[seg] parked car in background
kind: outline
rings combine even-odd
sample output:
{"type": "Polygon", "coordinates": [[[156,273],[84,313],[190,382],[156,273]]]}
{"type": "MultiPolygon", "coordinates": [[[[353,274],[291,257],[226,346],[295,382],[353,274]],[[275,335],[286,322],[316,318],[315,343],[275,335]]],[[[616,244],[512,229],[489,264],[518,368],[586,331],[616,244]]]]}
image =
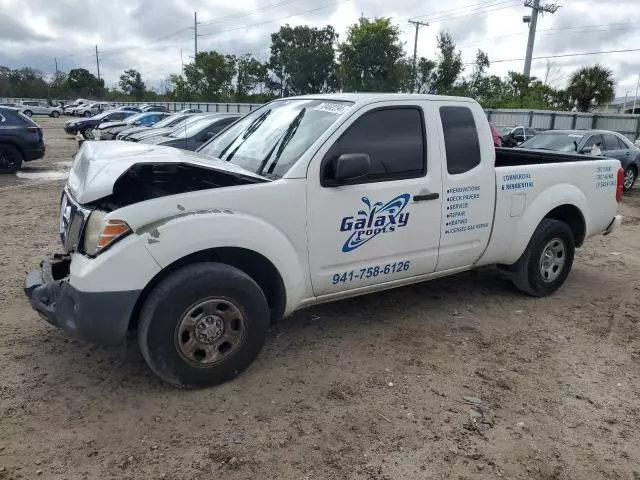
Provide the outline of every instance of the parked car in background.
{"type": "Polygon", "coordinates": [[[0,107],[0,173],[14,173],[20,169],[24,161],[29,161],[39,159],[45,156],[45,144],[42,128],[18,110],[14,108],[6,107],[0,107]]]}
{"type": "Polygon", "coordinates": [[[159,105],[149,105],[142,108],[142,112],[160,112],[171,113],[169,109],[167,107],[159,105]]]}
{"type": "Polygon", "coordinates": [[[72,102],[67,104],[62,107],[63,114],[67,115],[71,115],[72,110],[86,103],[91,103],[91,101],[82,98],[78,98],[72,102]]]}
{"type": "Polygon", "coordinates": [[[91,117],[105,111],[114,109],[116,106],[107,102],[96,102],[91,104],[84,104],[74,110],[72,114],[76,116],[91,117]]]}
{"type": "Polygon", "coordinates": [[[64,129],[67,134],[75,135],[79,132],[86,138],[89,134],[102,123],[107,122],[122,121],[131,116],[135,115],[135,112],[125,111],[108,110],[89,118],[72,119],[65,123],[64,129]]]}
{"type": "Polygon", "coordinates": [[[95,129],[93,134],[96,139],[103,140],[115,140],[118,133],[132,126],[151,126],[170,115],[162,112],[142,112],[129,117],[122,121],[108,122],[103,123],[96,129],[95,129]]]}
{"type": "Polygon", "coordinates": [[[162,127],[159,125],[168,119],[166,119],[153,126],[150,128],[145,128],[126,136],[123,140],[134,142],[139,142],[146,139],[150,139],[156,137],[160,137],[169,135],[173,131],[179,128],[184,128],[194,122],[198,122],[202,115],[195,114],[191,115],[188,115],[178,123],[170,127],[162,127]]]}
{"type": "Polygon", "coordinates": [[[228,126],[242,116],[239,114],[210,114],[202,117],[188,125],[176,128],[166,136],[148,138],[141,141],[141,143],[169,146],[186,150],[194,151],[203,145],[208,140],[214,137],[228,126]]]}
{"type": "Polygon", "coordinates": [[[188,108],[190,109],[185,109],[180,111],[179,113],[190,114],[195,114],[204,113],[200,110],[198,109],[188,108]]]}
{"type": "Polygon", "coordinates": [[[615,132],[602,130],[552,130],[538,133],[535,137],[521,144],[520,148],[548,150],[564,152],[576,152],[580,154],[612,158],[619,160],[624,170],[624,178],[623,187],[626,192],[632,188],[637,178],[640,167],[640,149],[634,145],[625,137],[615,132]],[[601,151],[596,155],[592,155],[595,147],[601,151]]]}
{"type": "Polygon", "coordinates": [[[116,108],[115,109],[115,110],[120,111],[130,111],[138,113],[141,113],[141,109],[139,107],[131,106],[120,106],[116,108]]]}
{"type": "Polygon", "coordinates": [[[172,131],[177,125],[183,123],[188,118],[194,115],[178,114],[173,114],[168,116],[152,126],[145,126],[143,125],[130,127],[120,132],[116,137],[117,140],[127,140],[130,135],[144,131],[168,128],[168,132],[172,131]]]}
{"type": "Polygon", "coordinates": [[[45,102],[35,101],[23,101],[19,106],[20,111],[29,117],[36,115],[47,115],[53,117],[59,117],[62,113],[62,108],[56,107],[49,105],[45,102]]]}
{"type": "Polygon", "coordinates": [[[537,134],[536,130],[530,127],[520,126],[497,126],[498,130],[500,133],[502,141],[502,146],[507,147],[514,147],[532,138],[537,134]]]}
{"type": "Polygon", "coordinates": [[[13,108],[17,108],[18,106],[17,104],[13,103],[0,103],[0,106],[13,108]]]}

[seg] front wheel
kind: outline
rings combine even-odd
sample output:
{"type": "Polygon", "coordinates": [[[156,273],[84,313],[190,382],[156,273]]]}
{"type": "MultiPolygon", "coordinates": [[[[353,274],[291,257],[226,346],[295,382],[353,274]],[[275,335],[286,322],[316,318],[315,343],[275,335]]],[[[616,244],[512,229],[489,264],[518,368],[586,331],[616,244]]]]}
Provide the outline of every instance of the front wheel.
{"type": "Polygon", "coordinates": [[[252,278],[237,268],[222,263],[206,262],[186,266],[172,273],[158,284],[150,294],[141,311],[138,335],[140,349],[151,370],[165,381],[179,387],[194,388],[219,384],[232,379],[251,364],[260,351],[265,341],[270,324],[268,303],[262,290],[252,278]]]}
{"type": "Polygon", "coordinates": [[[31,117],[32,117],[33,114],[32,111],[28,110],[24,110],[23,112],[26,116],[31,117]]]}
{"type": "Polygon", "coordinates": [[[573,233],[566,223],[557,220],[544,218],[536,229],[524,253],[516,263],[513,279],[515,286],[523,292],[536,297],[542,297],[550,294],[557,290],[565,281],[572,267],[575,251],[575,242],[573,233]]]}
{"type": "Polygon", "coordinates": [[[58,118],[60,115],[61,114],[57,111],[53,111],[51,114],[52,117],[54,118],[58,118]]]}
{"type": "Polygon", "coordinates": [[[632,167],[628,167],[624,172],[623,189],[624,191],[628,191],[632,189],[635,182],[637,178],[637,174],[636,170],[632,167]]]}
{"type": "Polygon", "coordinates": [[[93,114],[89,111],[85,111],[87,112],[84,112],[83,116],[86,117],[91,117],[92,115],[93,114]]]}
{"type": "Polygon", "coordinates": [[[6,144],[0,144],[0,173],[14,173],[18,171],[21,167],[23,162],[23,157],[21,152],[17,148],[12,145],[6,144]]]}

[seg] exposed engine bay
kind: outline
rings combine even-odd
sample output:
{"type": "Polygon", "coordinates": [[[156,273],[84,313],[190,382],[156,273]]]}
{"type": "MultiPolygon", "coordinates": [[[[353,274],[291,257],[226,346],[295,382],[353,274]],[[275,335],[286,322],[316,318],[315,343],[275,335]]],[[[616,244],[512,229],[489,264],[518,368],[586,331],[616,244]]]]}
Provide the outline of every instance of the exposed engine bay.
{"type": "Polygon", "coordinates": [[[113,186],[113,193],[107,197],[92,202],[90,206],[109,211],[151,199],[189,192],[209,189],[266,182],[270,180],[246,176],[234,172],[224,171],[182,163],[142,163],[134,165],[118,178],[113,186]]]}

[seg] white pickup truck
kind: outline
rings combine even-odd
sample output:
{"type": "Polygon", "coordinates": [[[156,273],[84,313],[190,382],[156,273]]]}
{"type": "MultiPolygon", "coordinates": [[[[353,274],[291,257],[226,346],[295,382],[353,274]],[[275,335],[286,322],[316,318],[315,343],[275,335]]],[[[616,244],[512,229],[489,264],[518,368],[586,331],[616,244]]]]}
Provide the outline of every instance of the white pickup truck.
{"type": "Polygon", "coordinates": [[[50,257],[26,277],[25,291],[34,309],[50,323],[91,342],[110,344],[121,342],[129,330],[137,329],[140,348],[151,369],[164,380],[186,388],[225,382],[250,365],[264,344],[271,321],[307,306],[450,275],[488,264],[499,264],[512,274],[516,287],[533,296],[553,293],[568,278],[576,248],[593,235],[612,232],[622,220],[615,212],[623,190],[620,161],[538,151],[494,149],[489,126],[481,106],[471,99],[416,95],[368,94],[336,94],[281,99],[264,105],[233,124],[195,153],[127,142],[85,142],[76,157],[61,200],[60,231],[65,253],[50,257]]]}

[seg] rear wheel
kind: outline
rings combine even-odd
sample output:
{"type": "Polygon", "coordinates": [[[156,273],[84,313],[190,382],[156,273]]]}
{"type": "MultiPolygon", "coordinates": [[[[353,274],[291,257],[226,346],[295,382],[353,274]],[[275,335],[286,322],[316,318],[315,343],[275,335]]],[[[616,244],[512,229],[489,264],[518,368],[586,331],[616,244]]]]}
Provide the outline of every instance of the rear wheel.
{"type": "Polygon", "coordinates": [[[92,115],[93,114],[89,111],[85,111],[83,115],[85,117],[91,117],[92,115]]]}
{"type": "Polygon", "coordinates": [[[628,167],[624,172],[623,189],[624,191],[628,191],[632,189],[634,185],[638,175],[636,170],[632,167],[628,167]]]}
{"type": "Polygon", "coordinates": [[[565,281],[570,272],[573,262],[575,251],[575,241],[571,229],[563,222],[553,219],[544,218],[532,236],[526,250],[514,266],[515,270],[513,280],[516,287],[527,294],[538,297],[549,295],[558,289],[565,281]]]}
{"type": "Polygon", "coordinates": [[[219,384],[233,378],[250,365],[263,346],[270,325],[268,304],[263,292],[253,279],[237,268],[222,263],[206,262],[186,266],[172,273],[158,284],[150,294],[143,307],[140,318],[138,337],[140,348],[147,363],[154,373],[171,384],[185,388],[194,388],[219,384]]]}
{"type": "Polygon", "coordinates": [[[12,145],[6,144],[0,144],[0,173],[14,173],[18,171],[22,166],[23,158],[22,154],[17,148],[12,145]]]}
{"type": "Polygon", "coordinates": [[[31,117],[33,115],[32,111],[28,110],[24,110],[23,112],[26,116],[31,117]]]}
{"type": "Polygon", "coordinates": [[[52,117],[54,118],[58,118],[60,115],[61,114],[57,111],[53,111],[51,114],[52,117]]]}

